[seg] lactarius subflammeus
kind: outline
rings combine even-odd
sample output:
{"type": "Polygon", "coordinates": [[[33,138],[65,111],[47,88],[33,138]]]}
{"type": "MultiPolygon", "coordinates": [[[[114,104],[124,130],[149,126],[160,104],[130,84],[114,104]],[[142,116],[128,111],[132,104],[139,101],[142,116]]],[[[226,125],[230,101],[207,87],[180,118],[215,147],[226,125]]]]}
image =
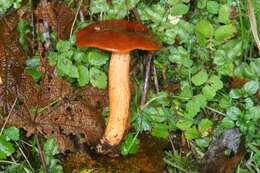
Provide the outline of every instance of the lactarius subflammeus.
{"type": "Polygon", "coordinates": [[[147,27],[139,22],[132,22],[124,20],[107,20],[91,24],[77,33],[76,38],[76,45],[82,47],[93,47],[112,52],[109,68],[109,101],[110,113],[107,126],[104,134],[97,147],[97,152],[111,155],[115,154],[113,149],[121,142],[128,124],[129,114],[130,91],[129,84],[129,75],[130,53],[133,49],[150,50],[156,50],[160,49],[161,45],[158,41],[156,41],[148,30],[147,27]]]}

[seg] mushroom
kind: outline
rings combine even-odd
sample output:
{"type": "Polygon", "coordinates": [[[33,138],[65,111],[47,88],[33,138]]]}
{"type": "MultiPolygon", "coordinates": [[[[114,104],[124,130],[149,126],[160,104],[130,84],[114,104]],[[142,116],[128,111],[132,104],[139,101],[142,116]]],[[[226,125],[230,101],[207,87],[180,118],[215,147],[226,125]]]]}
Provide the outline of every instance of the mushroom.
{"type": "Polygon", "coordinates": [[[80,31],[76,35],[76,45],[82,47],[93,47],[112,52],[109,68],[109,101],[110,113],[107,126],[104,134],[97,147],[97,152],[105,154],[113,154],[114,150],[120,143],[123,137],[128,124],[129,114],[130,93],[129,82],[130,51],[135,49],[148,50],[156,50],[160,49],[161,45],[158,41],[155,40],[148,30],[146,26],[139,22],[133,22],[125,20],[106,20],[91,24],[80,31]]]}

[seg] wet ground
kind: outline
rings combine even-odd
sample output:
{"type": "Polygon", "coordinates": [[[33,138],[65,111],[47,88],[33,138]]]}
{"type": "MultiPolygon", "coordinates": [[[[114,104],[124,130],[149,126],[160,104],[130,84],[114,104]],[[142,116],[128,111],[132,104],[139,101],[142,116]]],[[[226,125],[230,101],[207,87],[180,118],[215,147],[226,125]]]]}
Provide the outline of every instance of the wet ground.
{"type": "Polygon", "coordinates": [[[147,135],[141,135],[141,144],[139,152],[137,154],[129,156],[122,156],[115,158],[111,158],[104,156],[100,156],[100,155],[95,158],[91,158],[88,154],[73,153],[69,154],[67,158],[64,163],[64,173],[71,173],[73,172],[78,173],[163,173],[165,169],[165,165],[163,161],[164,149],[167,145],[167,141],[159,139],[157,139],[147,135]]]}

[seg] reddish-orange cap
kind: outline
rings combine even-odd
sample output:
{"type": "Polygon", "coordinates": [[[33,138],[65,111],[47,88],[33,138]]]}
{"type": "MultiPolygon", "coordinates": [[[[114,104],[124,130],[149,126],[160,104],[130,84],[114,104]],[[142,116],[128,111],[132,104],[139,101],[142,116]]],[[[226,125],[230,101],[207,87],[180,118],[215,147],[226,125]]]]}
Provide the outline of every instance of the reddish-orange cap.
{"type": "Polygon", "coordinates": [[[114,52],[129,52],[135,49],[150,50],[157,50],[161,48],[161,43],[156,40],[148,30],[148,28],[139,22],[133,22],[125,20],[107,20],[91,24],[80,31],[76,35],[76,44],[79,46],[93,47],[114,52]]]}

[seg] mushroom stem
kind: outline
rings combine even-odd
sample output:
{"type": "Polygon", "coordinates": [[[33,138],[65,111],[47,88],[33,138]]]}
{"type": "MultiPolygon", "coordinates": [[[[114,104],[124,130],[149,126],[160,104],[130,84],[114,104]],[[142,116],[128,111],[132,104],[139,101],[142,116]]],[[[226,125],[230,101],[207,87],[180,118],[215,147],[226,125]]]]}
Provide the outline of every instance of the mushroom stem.
{"type": "Polygon", "coordinates": [[[129,53],[113,53],[110,61],[109,72],[109,101],[110,113],[108,123],[102,141],[107,144],[111,146],[118,145],[121,141],[127,127],[129,111],[130,94],[129,81],[129,71],[130,57],[129,53]]]}

